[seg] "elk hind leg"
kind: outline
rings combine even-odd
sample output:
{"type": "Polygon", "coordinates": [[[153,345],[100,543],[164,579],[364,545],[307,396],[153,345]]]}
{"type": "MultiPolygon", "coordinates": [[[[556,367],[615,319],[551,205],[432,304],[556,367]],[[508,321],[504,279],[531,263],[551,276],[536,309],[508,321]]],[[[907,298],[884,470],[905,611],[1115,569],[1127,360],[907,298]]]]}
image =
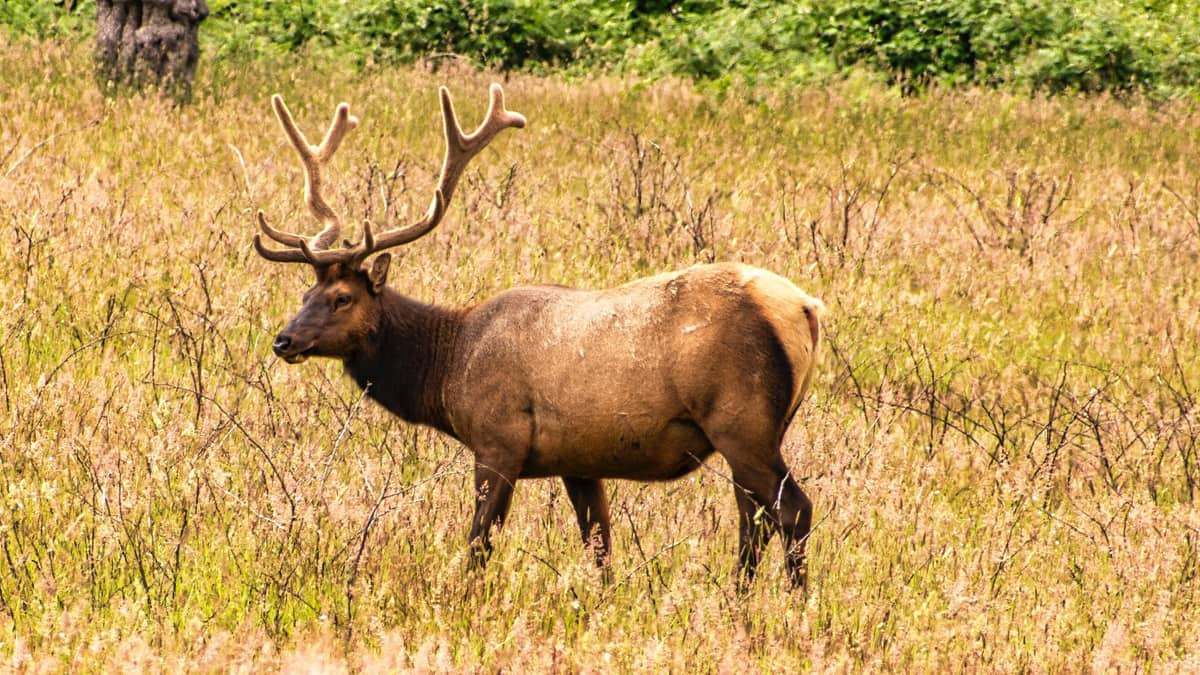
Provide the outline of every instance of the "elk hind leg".
{"type": "Polygon", "coordinates": [[[739,592],[746,592],[754,578],[761,556],[762,551],[774,532],[774,522],[754,497],[746,489],[735,485],[734,490],[739,513],[739,540],[738,557],[739,565],[738,586],[739,592]]]}
{"type": "Polygon", "coordinates": [[[776,527],[781,531],[786,553],[786,562],[789,581],[792,588],[803,588],[806,582],[806,544],[811,526],[812,504],[791,475],[781,457],[777,438],[769,443],[749,441],[735,437],[718,438],[713,442],[730,465],[736,487],[742,528],[742,554],[743,574],[751,578],[759,555],[769,533],[756,543],[755,536],[764,527],[776,527]],[[756,515],[770,522],[758,524],[755,519],[756,515]]]}
{"type": "Polygon", "coordinates": [[[796,482],[789,471],[785,471],[780,484],[778,503],[778,518],[781,525],[787,570],[789,582],[792,588],[805,589],[807,581],[807,543],[811,529],[813,507],[811,501],[796,482]]]}

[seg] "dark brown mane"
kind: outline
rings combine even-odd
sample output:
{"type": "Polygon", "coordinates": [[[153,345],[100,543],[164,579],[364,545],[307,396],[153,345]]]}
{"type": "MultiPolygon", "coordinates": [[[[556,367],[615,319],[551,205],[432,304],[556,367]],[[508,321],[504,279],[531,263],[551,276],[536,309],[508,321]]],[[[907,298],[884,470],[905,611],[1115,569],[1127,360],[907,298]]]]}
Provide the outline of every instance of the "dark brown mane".
{"type": "Polygon", "coordinates": [[[372,335],[369,347],[343,360],[346,373],[375,400],[391,412],[406,421],[430,426],[454,437],[440,394],[450,365],[450,358],[461,331],[463,311],[426,304],[406,297],[386,287],[379,295],[380,320],[372,335]]]}

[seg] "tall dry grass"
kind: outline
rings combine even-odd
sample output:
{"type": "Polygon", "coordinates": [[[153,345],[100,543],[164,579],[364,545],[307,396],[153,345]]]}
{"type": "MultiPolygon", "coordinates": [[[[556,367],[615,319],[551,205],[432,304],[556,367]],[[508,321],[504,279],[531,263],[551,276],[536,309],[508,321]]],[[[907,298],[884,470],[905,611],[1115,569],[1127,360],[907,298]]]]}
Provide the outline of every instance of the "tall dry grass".
{"type": "Polygon", "coordinates": [[[869,85],[704,98],[684,84],[509,78],[508,104],[531,119],[475,161],[442,227],[398,256],[391,284],[420,299],[465,305],[516,284],[548,282],[597,287],[710,259],[746,261],[785,274],[830,305],[826,366],[784,445],[787,459],[816,503],[808,595],[787,593],[777,547],[747,598],[734,593],[735,501],[720,459],[675,484],[611,484],[615,531],[614,582],[605,586],[578,544],[573,515],[558,481],[523,482],[490,567],[470,576],[464,540],[472,499],[469,452],[431,432],[402,425],[364,399],[331,362],[288,367],[270,356],[271,337],[297,304],[309,273],[261,261],[249,246],[254,208],[299,230],[313,227],[300,202],[301,175],[268,110],[267,95],[281,91],[305,128],[318,128],[341,99],[363,119],[334,166],[338,203],[349,220],[412,218],[426,205],[441,151],[434,87],[449,84],[465,121],[479,119],[490,74],[412,70],[356,72],[323,62],[218,64],[203,72],[195,105],[178,111],[148,99],[104,101],[94,90],[84,48],[8,42],[0,51],[0,407],[0,655],[13,670],[199,669],[526,670],[1080,670],[1199,669],[1197,396],[1200,389],[1200,119],[1193,105],[1150,107],[1101,99],[1032,100],[989,91],[941,92],[908,99],[869,85]]]}

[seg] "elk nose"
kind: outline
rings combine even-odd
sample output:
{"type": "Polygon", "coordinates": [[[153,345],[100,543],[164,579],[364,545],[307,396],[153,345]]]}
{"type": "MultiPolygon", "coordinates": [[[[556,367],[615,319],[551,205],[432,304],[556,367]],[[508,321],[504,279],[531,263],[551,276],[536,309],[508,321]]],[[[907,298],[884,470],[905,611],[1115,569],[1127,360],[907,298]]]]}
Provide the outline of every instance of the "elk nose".
{"type": "Polygon", "coordinates": [[[292,343],[292,339],[288,336],[281,333],[275,340],[273,344],[273,351],[278,356],[282,356],[286,354],[292,343]]]}

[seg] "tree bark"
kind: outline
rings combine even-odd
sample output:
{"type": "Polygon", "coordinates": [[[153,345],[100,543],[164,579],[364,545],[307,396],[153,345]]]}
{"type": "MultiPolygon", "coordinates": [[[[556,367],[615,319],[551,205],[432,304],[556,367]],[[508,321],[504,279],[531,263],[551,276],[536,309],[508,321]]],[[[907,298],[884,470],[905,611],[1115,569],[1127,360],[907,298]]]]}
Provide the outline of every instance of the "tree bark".
{"type": "Polygon", "coordinates": [[[199,55],[198,40],[199,25],[209,15],[206,0],[97,0],[96,73],[102,88],[110,92],[125,88],[140,89],[147,86],[157,87],[165,95],[183,103],[190,99],[192,80],[199,55]]]}

